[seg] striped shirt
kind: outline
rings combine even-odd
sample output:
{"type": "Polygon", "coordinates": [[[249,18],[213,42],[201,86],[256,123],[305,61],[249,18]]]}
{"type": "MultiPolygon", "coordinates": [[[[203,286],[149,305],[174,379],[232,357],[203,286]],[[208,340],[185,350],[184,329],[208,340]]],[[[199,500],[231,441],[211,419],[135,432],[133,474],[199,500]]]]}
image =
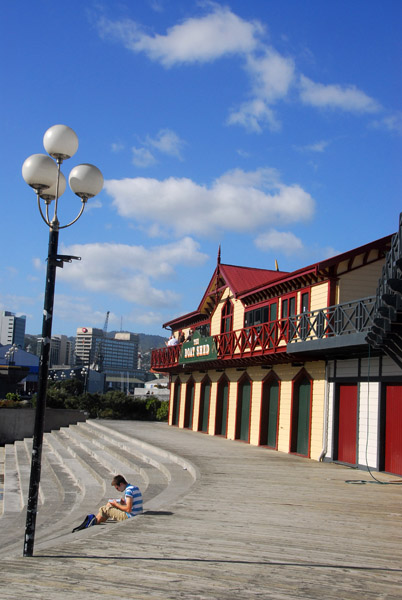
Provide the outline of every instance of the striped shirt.
{"type": "Polygon", "coordinates": [[[142,494],[140,490],[136,485],[128,484],[124,492],[125,494],[125,499],[127,503],[127,498],[132,498],[132,508],[130,513],[126,513],[129,518],[143,512],[143,503],[142,494]]]}

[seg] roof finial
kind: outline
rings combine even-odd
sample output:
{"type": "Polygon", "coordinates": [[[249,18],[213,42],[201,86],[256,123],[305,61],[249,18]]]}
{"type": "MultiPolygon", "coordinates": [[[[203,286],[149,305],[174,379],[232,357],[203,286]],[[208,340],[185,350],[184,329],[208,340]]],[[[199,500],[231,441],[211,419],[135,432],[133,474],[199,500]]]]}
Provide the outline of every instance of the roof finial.
{"type": "Polygon", "coordinates": [[[218,252],[217,260],[217,264],[220,265],[221,261],[221,245],[219,245],[218,252]]]}
{"type": "Polygon", "coordinates": [[[276,271],[279,271],[278,261],[275,259],[275,267],[276,271]]]}

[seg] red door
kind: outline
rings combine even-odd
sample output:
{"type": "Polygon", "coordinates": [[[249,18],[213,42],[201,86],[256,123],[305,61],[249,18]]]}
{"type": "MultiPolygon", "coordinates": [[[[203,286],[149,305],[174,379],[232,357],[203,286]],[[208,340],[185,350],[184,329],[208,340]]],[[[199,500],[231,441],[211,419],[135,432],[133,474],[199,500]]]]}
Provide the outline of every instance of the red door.
{"type": "Polygon", "coordinates": [[[341,384],[339,388],[338,413],[338,454],[337,461],[353,464],[357,464],[357,449],[356,445],[357,439],[357,385],[353,384],[341,384]]]}
{"type": "Polygon", "coordinates": [[[386,392],[385,421],[385,471],[396,474],[402,475],[402,385],[386,385],[386,392]]]}

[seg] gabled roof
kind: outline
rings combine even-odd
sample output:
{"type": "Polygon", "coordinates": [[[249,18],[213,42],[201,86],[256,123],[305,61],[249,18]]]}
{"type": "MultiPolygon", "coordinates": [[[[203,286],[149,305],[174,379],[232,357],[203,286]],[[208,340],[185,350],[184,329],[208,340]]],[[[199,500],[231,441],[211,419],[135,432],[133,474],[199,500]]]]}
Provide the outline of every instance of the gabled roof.
{"type": "Polygon", "coordinates": [[[209,299],[215,298],[219,295],[223,288],[229,287],[234,296],[237,296],[244,291],[252,287],[263,285],[267,285],[274,280],[286,275],[286,272],[280,271],[246,267],[223,264],[218,264],[208,285],[197,310],[174,319],[164,324],[163,327],[176,328],[182,328],[192,324],[206,320],[209,316],[209,312],[207,306],[209,299]]]}
{"type": "Polygon", "coordinates": [[[286,274],[286,272],[280,271],[246,267],[232,265],[220,264],[220,273],[233,293],[237,295],[250,288],[270,283],[275,280],[286,274]]]}
{"type": "Polygon", "coordinates": [[[388,251],[392,238],[392,234],[341,254],[291,272],[280,271],[246,267],[224,264],[220,264],[219,260],[212,277],[197,310],[165,323],[162,327],[183,328],[207,320],[216,303],[216,299],[222,294],[223,290],[229,287],[234,296],[247,304],[255,302],[261,299],[268,289],[278,286],[278,290],[287,285],[293,285],[295,281],[302,281],[306,285],[331,277],[337,277],[337,267],[346,261],[350,263],[347,269],[353,269],[353,259],[360,255],[364,256],[362,265],[380,259],[388,251]],[[372,258],[368,258],[372,250],[377,250],[377,255],[372,258]]]}

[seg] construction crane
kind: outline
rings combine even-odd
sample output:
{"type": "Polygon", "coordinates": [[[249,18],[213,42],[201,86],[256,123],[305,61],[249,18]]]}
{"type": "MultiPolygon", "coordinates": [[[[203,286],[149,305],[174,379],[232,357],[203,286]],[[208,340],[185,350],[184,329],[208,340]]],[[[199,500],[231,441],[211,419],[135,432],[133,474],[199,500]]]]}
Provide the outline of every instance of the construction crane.
{"type": "Polygon", "coordinates": [[[98,341],[96,349],[93,363],[91,367],[94,370],[101,372],[103,371],[104,354],[103,353],[103,343],[106,336],[108,327],[108,323],[110,311],[107,311],[105,320],[103,328],[102,337],[98,341]]]}

